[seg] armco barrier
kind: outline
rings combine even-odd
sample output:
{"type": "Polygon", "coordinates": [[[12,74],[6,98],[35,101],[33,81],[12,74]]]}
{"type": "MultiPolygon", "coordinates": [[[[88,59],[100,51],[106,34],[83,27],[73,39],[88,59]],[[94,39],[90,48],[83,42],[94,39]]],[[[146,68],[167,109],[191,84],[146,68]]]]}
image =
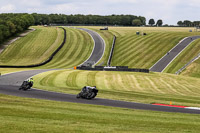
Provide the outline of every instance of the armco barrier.
{"type": "Polygon", "coordinates": [[[191,60],[181,68],[175,73],[177,75],[181,73],[185,68],[186,70],[186,66],[187,67],[195,61],[200,58],[200,52],[198,55],[191,60]]]}
{"type": "Polygon", "coordinates": [[[66,30],[62,27],[58,27],[64,30],[64,38],[62,43],[52,54],[47,60],[41,63],[37,64],[30,65],[20,66],[14,66],[4,65],[0,65],[0,68],[29,68],[41,66],[46,64],[50,62],[53,58],[60,50],[64,45],[66,41],[66,30]]]}
{"type": "Polygon", "coordinates": [[[119,71],[134,72],[140,72],[149,73],[149,69],[140,69],[134,68],[136,69],[132,68],[128,68],[127,66],[121,66],[111,67],[97,66],[93,67],[95,68],[92,67],[78,66],[77,69],[82,70],[97,71],[119,71]]]}

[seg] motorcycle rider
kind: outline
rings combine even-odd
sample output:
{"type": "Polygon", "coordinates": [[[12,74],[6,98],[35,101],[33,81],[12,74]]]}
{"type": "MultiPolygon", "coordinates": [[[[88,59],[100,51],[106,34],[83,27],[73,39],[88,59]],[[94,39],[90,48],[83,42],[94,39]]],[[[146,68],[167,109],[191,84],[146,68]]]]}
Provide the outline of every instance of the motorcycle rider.
{"type": "Polygon", "coordinates": [[[30,79],[27,79],[28,84],[29,82],[30,87],[34,86],[33,85],[33,78],[28,78],[30,79]]]}
{"type": "Polygon", "coordinates": [[[97,96],[98,90],[96,88],[96,86],[90,87],[92,86],[84,86],[79,94],[77,94],[76,98],[80,98],[91,99],[95,98],[96,94],[97,96]]]}
{"type": "Polygon", "coordinates": [[[23,82],[19,89],[20,90],[25,90],[30,89],[33,85],[33,78],[30,78],[24,81],[23,82]]]}

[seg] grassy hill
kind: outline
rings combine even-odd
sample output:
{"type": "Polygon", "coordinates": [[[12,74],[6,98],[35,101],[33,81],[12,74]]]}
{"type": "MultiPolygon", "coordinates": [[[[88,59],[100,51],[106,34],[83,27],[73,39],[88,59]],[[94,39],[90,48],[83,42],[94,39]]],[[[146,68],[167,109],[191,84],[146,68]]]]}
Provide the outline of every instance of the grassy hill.
{"type": "Polygon", "coordinates": [[[30,33],[26,36],[19,39],[7,47],[0,55],[0,65],[27,65],[40,63],[46,60],[55,50],[60,45],[63,40],[63,30],[59,28],[53,27],[32,27],[36,29],[35,31],[30,33]]]}

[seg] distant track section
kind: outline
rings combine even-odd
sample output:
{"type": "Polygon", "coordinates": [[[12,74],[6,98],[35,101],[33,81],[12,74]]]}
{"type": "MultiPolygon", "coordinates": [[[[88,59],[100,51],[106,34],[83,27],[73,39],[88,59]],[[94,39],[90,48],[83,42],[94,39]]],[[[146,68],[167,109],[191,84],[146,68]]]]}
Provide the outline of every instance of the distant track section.
{"type": "Polygon", "coordinates": [[[103,56],[105,49],[105,43],[101,36],[97,33],[91,30],[83,28],[77,28],[84,31],[88,33],[93,38],[94,42],[94,48],[92,53],[88,59],[83,63],[80,65],[87,65],[87,62],[93,63],[91,64],[94,65],[98,63],[99,61],[103,56]]]}
{"type": "Polygon", "coordinates": [[[56,49],[48,59],[41,63],[37,64],[28,65],[22,66],[15,66],[13,65],[14,66],[8,65],[0,65],[0,68],[29,68],[41,66],[46,64],[50,62],[53,58],[60,50],[64,45],[66,41],[66,30],[64,28],[60,27],[58,28],[62,28],[64,31],[64,37],[63,41],[60,46],[56,49]]]}
{"type": "Polygon", "coordinates": [[[189,44],[195,40],[200,38],[200,36],[191,36],[193,37],[189,37],[185,38],[180,42],[172,49],[164,56],[155,64],[150,68],[150,71],[157,72],[163,72],[166,67],[182,52],[189,44]]]}

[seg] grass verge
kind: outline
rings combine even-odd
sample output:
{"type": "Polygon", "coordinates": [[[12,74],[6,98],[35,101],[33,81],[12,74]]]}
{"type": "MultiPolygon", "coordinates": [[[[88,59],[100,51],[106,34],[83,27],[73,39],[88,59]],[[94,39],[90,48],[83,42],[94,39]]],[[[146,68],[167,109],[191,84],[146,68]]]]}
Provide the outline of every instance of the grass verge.
{"type": "Polygon", "coordinates": [[[21,98],[10,96],[0,94],[0,132],[5,133],[28,133],[42,132],[59,133],[64,132],[79,133],[102,133],[111,132],[109,133],[134,132],[145,133],[147,132],[152,133],[159,132],[166,133],[171,132],[175,133],[182,132],[191,132],[195,133],[199,132],[200,128],[198,125],[200,124],[200,120],[199,115],[188,114],[159,112],[138,110],[127,109],[110,107],[80,104],[64,102],[57,102],[44,100],[40,100],[25,98],[21,98]]]}

